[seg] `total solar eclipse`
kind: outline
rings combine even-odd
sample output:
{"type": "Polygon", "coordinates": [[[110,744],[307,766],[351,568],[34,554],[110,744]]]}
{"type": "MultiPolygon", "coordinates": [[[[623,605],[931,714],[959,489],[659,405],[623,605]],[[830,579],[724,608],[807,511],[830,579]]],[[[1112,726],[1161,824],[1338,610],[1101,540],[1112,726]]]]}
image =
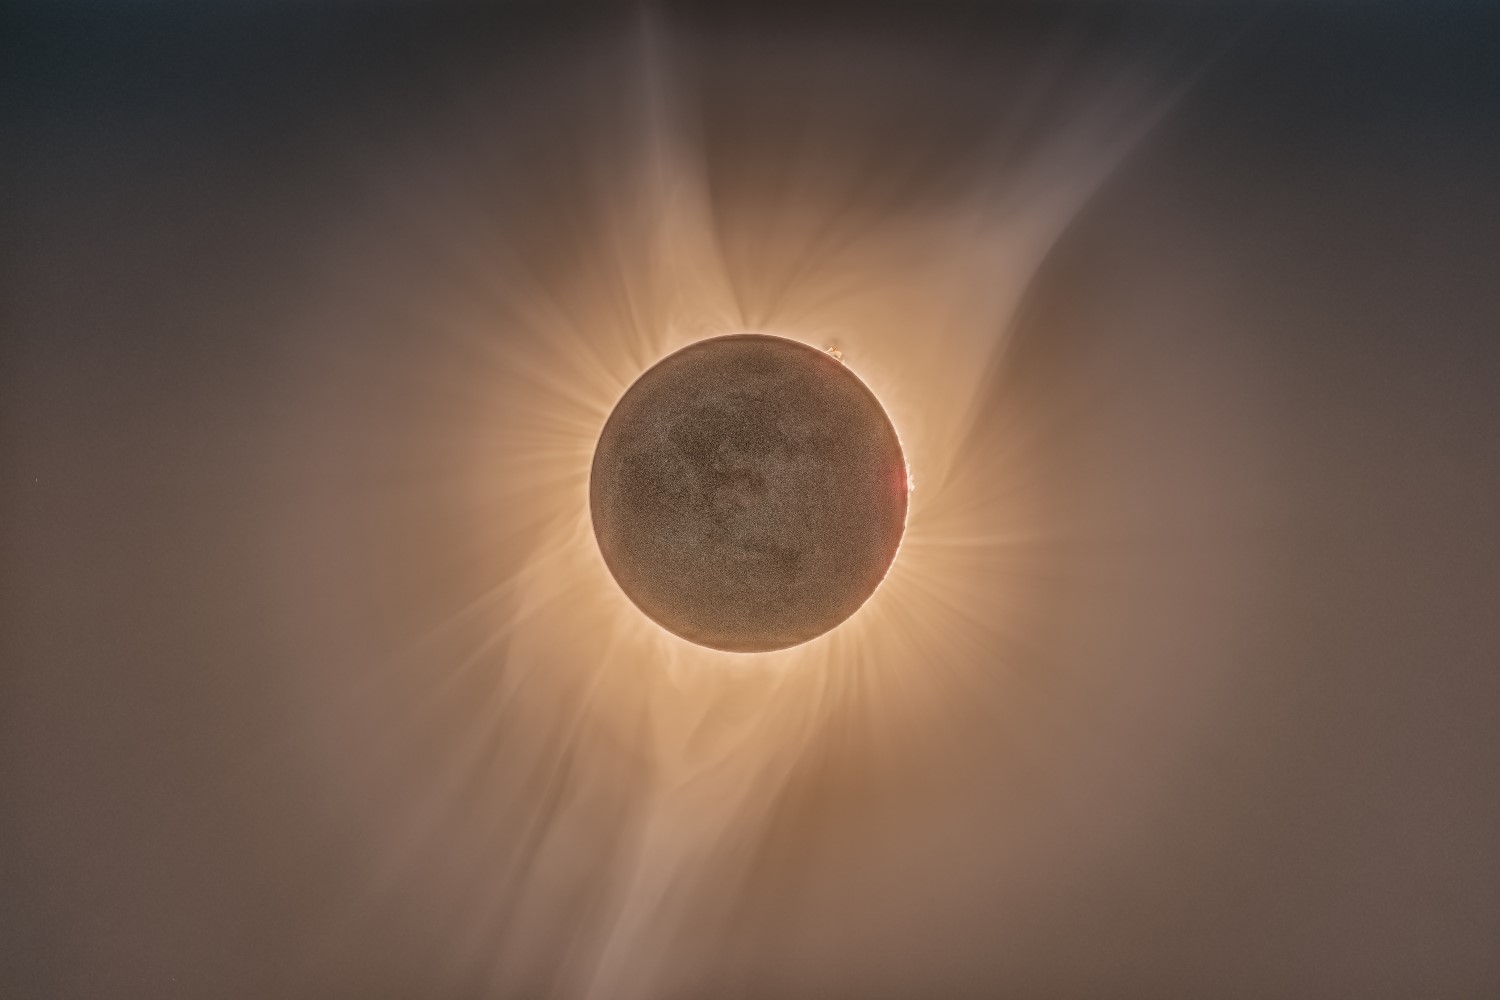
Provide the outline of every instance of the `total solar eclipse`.
{"type": "Polygon", "coordinates": [[[874,394],[833,355],[792,340],[757,333],[705,339],[669,356],[641,375],[615,406],[599,438],[591,468],[590,501],[593,527],[606,565],[627,596],[652,620],[683,639],[726,652],[761,652],[793,646],[825,633],[852,615],[878,587],[895,555],[904,529],[908,495],[907,469],[897,433],[874,394]]]}

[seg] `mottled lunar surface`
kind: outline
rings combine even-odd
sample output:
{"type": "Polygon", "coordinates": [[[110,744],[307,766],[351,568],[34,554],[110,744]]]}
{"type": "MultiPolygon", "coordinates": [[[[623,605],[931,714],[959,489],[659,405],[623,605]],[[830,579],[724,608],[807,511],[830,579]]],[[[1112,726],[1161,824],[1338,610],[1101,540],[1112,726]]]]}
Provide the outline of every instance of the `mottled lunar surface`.
{"type": "Polygon", "coordinates": [[[905,464],[897,435],[875,396],[838,359],[807,345],[776,337],[744,334],[716,338],[692,344],[649,369],[622,397],[601,434],[592,465],[590,499],[594,529],[606,563],[623,590],[645,614],[673,633],[704,646],[740,653],[789,647],[820,635],[852,615],[879,585],[896,552],[904,527],[908,490],[905,464]]]}

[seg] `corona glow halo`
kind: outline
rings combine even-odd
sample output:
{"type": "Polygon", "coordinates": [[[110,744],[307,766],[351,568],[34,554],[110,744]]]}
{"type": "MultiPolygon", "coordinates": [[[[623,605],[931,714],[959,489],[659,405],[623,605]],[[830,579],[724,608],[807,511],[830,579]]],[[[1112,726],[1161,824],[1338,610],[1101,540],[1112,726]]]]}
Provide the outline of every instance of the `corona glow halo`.
{"type": "Polygon", "coordinates": [[[666,357],[638,378],[616,404],[599,437],[592,464],[589,493],[593,529],[604,559],[616,582],[642,612],[670,632],[699,645],[728,652],[765,652],[801,644],[836,627],[859,609],[881,583],[899,547],[907,513],[908,475],[900,441],[879,400],[835,355],[795,341],[762,334],[736,334],[698,341],[666,357]]]}

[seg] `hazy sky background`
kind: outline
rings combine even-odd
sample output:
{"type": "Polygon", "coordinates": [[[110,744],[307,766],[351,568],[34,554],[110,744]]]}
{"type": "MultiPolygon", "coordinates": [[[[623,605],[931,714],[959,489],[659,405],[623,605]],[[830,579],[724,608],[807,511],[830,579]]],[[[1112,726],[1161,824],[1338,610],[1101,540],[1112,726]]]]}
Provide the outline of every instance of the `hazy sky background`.
{"type": "MultiPolygon", "coordinates": [[[[10,12],[0,139],[0,458],[0,995],[20,997],[720,997],[1481,996],[1500,992],[1500,674],[1500,32],[1478,4],[1295,4],[1273,8],[1117,3],[1099,7],[917,4],[620,6],[170,5],[10,12]],[[869,365],[908,373],[908,412],[968,393],[921,495],[973,497],[928,535],[962,541],[921,562],[921,581],[954,618],[889,611],[882,675],[823,684],[808,730],[779,757],[743,741],[719,782],[744,784],[727,830],[700,832],[650,908],[630,905],[651,823],[653,701],[588,647],[592,621],[545,561],[576,443],[554,430],[600,382],[590,359],[641,350],[623,330],[667,314],[642,287],[707,240],[737,321],[752,329],[796,316],[919,315],[946,276],[994,309],[965,343],[928,328],[859,341],[869,365]]],[[[703,733],[790,730],[749,688],[695,718],[703,733]]]]}

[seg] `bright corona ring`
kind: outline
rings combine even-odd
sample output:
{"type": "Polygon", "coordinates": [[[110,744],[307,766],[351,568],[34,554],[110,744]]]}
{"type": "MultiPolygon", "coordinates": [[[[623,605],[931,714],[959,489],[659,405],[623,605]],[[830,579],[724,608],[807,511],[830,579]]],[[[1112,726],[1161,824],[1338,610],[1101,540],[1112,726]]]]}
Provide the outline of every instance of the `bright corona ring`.
{"type": "Polygon", "coordinates": [[[625,593],[650,619],[682,638],[717,650],[760,653],[792,646],[824,634],[852,615],[878,587],[895,556],[904,529],[908,495],[907,470],[897,433],[874,394],[833,355],[790,339],[742,333],[700,341],[666,358],[643,374],[620,399],[601,432],[591,468],[590,501],[593,527],[606,564],[625,593]]]}

